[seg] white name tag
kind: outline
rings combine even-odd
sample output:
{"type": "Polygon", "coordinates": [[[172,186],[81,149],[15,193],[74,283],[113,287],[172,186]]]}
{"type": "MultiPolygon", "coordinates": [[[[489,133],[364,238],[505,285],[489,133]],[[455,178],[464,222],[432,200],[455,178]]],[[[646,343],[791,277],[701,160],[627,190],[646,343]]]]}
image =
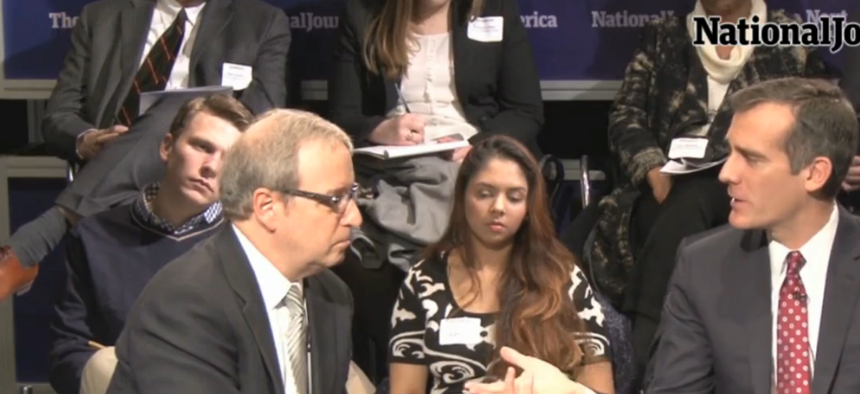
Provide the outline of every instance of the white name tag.
{"type": "Polygon", "coordinates": [[[441,345],[474,345],[482,342],[481,333],[482,330],[479,318],[471,318],[463,317],[457,318],[445,319],[441,321],[439,336],[441,345]]]}
{"type": "Polygon", "coordinates": [[[504,17],[500,16],[494,16],[490,17],[478,17],[468,23],[467,35],[470,39],[481,42],[501,42],[503,38],[504,17]]]}
{"type": "Polygon", "coordinates": [[[676,138],[672,140],[668,156],[671,159],[680,159],[684,158],[691,159],[700,159],[705,157],[708,140],[704,138],[676,138]]]}
{"type": "Polygon", "coordinates": [[[222,79],[221,86],[229,86],[233,88],[233,90],[238,91],[246,89],[252,81],[253,77],[253,68],[250,66],[224,62],[222,69],[222,79]]]}

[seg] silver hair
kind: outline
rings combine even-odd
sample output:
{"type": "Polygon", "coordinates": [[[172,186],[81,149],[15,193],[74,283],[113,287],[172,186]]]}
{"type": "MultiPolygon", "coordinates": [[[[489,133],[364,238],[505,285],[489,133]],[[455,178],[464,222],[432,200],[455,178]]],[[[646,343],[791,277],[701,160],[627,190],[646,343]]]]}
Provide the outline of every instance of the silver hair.
{"type": "Polygon", "coordinates": [[[353,144],[349,136],[337,126],[315,114],[305,111],[289,109],[274,109],[261,115],[227,153],[221,173],[220,194],[225,217],[232,220],[241,220],[249,218],[253,212],[253,193],[260,188],[265,188],[275,191],[281,191],[295,189],[299,186],[298,153],[302,145],[310,141],[323,141],[343,145],[352,153],[353,144]]]}

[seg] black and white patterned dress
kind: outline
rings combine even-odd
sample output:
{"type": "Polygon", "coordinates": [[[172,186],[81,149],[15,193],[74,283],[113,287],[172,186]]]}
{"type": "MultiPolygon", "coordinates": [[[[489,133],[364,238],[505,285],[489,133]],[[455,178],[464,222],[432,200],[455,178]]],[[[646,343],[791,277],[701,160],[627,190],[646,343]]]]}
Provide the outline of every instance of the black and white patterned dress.
{"type": "MultiPolygon", "coordinates": [[[[389,362],[427,365],[433,378],[432,394],[462,393],[464,384],[469,381],[480,380],[486,376],[487,366],[494,348],[494,314],[477,314],[464,311],[457,305],[448,284],[447,257],[424,260],[411,268],[401,288],[392,316],[392,327],[389,348],[389,362]],[[482,342],[475,345],[440,345],[439,333],[442,319],[467,317],[480,319],[482,342]]],[[[607,330],[604,326],[604,316],[600,305],[595,298],[583,272],[576,266],[570,276],[571,282],[567,293],[573,300],[579,316],[584,321],[587,331],[579,334],[579,344],[583,351],[596,356],[589,360],[611,360],[607,330]]]]}

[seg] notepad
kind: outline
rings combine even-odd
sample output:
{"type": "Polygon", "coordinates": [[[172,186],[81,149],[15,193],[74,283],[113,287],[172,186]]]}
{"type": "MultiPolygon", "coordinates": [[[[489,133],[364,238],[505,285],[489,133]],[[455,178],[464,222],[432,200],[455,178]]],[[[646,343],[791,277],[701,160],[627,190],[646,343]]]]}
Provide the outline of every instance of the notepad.
{"type": "Polygon", "coordinates": [[[182,105],[191,100],[198,97],[204,97],[217,94],[232,95],[233,89],[228,86],[205,86],[199,87],[183,89],[143,92],[140,95],[139,106],[139,113],[143,114],[156,105],[170,105],[175,106],[178,110],[182,105]]]}
{"type": "Polygon", "coordinates": [[[468,141],[453,141],[449,142],[421,144],[420,145],[398,146],[377,146],[355,149],[353,153],[372,156],[381,159],[388,159],[401,158],[425,155],[455,150],[456,149],[467,147],[470,145],[468,141]]]}

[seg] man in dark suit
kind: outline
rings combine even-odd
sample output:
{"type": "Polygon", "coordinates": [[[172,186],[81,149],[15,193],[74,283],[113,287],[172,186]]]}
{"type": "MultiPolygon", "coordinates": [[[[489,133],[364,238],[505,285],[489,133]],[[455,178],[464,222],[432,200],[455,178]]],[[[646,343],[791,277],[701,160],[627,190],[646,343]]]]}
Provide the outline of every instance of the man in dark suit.
{"type": "Polygon", "coordinates": [[[835,199],[852,161],[858,141],[858,119],[839,88],[826,81],[791,78],[763,82],[733,94],[731,104],[736,111],[727,137],[731,152],[719,175],[732,199],[730,225],[684,241],[679,249],[677,266],[670,284],[646,384],[646,394],[690,393],[745,394],[793,393],[802,394],[855,393],[860,387],[860,376],[856,372],[860,358],[860,253],[860,220],[837,206],[835,199]]]}
{"type": "Polygon", "coordinates": [[[49,150],[65,160],[86,163],[74,181],[57,199],[57,206],[13,234],[6,247],[0,246],[0,301],[32,282],[38,271],[38,264],[60,241],[69,226],[79,219],[131,201],[144,185],[158,181],[163,175],[163,168],[156,152],[175,112],[137,118],[141,92],[224,85],[232,87],[237,98],[254,113],[285,106],[286,96],[287,55],[290,43],[289,23],[283,11],[259,0],[100,0],[85,6],[72,32],[72,46],[49,102],[42,127],[49,150]]]}
{"type": "Polygon", "coordinates": [[[350,244],[350,232],[362,223],[354,201],[356,190],[351,156],[352,144],[348,136],[334,125],[310,113],[277,109],[252,125],[227,154],[222,171],[220,190],[224,213],[233,225],[162,269],[149,283],[130,312],[125,328],[116,345],[118,363],[107,393],[188,393],[319,394],[344,393],[351,354],[352,297],[346,285],[327,269],[342,261],[350,244]]]}
{"type": "Polygon", "coordinates": [[[234,98],[222,94],[191,100],[181,108],[158,152],[168,167],[166,176],[159,182],[148,185],[134,202],[83,219],[71,230],[66,257],[68,275],[65,288],[56,301],[51,325],[52,339],[49,376],[52,388],[59,394],[78,394],[84,370],[98,349],[93,345],[113,347],[124,326],[127,314],[143,288],[162,267],[225,227],[218,192],[218,180],[223,156],[253,120],[250,112],[234,98]]]}

